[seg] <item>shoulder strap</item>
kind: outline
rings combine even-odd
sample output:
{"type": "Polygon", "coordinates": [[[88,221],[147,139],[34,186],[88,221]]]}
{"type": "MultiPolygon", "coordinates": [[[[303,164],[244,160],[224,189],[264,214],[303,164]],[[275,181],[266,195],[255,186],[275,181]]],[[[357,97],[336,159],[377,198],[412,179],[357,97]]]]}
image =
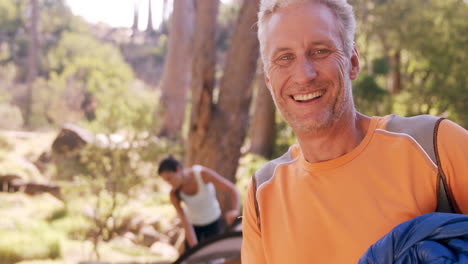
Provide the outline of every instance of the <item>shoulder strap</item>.
{"type": "Polygon", "coordinates": [[[452,213],[456,212],[453,205],[453,199],[450,194],[445,175],[442,168],[438,152],[437,141],[438,128],[440,123],[445,118],[440,118],[428,115],[420,115],[408,118],[395,115],[392,115],[387,124],[387,130],[393,132],[404,133],[413,137],[437,166],[438,170],[437,202],[436,212],[445,212],[452,213]]]}
{"type": "Polygon", "coordinates": [[[193,165],[192,168],[192,170],[195,176],[196,181],[198,185],[199,190],[204,188],[205,185],[201,175],[202,167],[201,165],[193,165]]]}

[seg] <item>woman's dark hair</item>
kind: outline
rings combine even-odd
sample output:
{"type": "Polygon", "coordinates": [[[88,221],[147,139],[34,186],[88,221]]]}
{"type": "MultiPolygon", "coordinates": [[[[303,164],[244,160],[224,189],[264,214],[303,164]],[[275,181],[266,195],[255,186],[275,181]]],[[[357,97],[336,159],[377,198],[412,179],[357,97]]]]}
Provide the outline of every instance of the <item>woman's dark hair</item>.
{"type": "Polygon", "coordinates": [[[159,163],[158,174],[160,174],[163,172],[167,171],[172,172],[176,172],[178,168],[182,166],[181,163],[170,155],[171,156],[169,156],[165,158],[159,163]]]}

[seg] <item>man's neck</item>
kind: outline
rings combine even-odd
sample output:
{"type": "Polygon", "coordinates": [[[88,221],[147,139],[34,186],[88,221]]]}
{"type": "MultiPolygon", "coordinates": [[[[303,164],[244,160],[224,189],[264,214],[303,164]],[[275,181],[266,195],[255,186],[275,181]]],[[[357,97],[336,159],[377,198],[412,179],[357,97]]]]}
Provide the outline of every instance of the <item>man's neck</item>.
{"type": "Polygon", "coordinates": [[[305,159],[311,163],[321,162],[335,159],[350,152],[359,145],[366,135],[370,122],[370,118],[362,114],[356,112],[354,113],[348,113],[348,116],[344,116],[329,128],[313,133],[296,134],[305,159]]]}

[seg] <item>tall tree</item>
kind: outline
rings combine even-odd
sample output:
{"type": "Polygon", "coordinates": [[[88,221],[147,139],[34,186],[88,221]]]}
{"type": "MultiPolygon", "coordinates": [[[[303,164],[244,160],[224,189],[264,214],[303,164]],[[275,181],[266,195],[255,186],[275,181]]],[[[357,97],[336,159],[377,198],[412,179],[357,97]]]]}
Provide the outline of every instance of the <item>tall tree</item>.
{"type": "Polygon", "coordinates": [[[275,106],[269,91],[265,83],[263,71],[263,65],[260,61],[256,81],[256,94],[253,103],[253,114],[250,127],[250,139],[251,143],[250,152],[261,155],[267,158],[272,158],[275,136],[275,106]]]}
{"type": "MultiPolygon", "coordinates": [[[[160,26],[160,32],[164,34],[166,34],[168,33],[167,26],[167,19],[166,14],[167,12],[168,0],[163,0],[163,4],[161,18],[162,18],[160,26]]],[[[175,3],[173,3],[173,6],[175,6],[175,3]]],[[[175,11],[176,10],[172,11],[175,12],[175,11]]],[[[193,0],[192,3],[193,5],[193,0]]]]}
{"type": "Polygon", "coordinates": [[[390,75],[388,79],[388,85],[389,89],[392,94],[396,94],[400,93],[402,89],[401,84],[401,69],[400,71],[401,65],[401,50],[397,50],[390,56],[389,60],[390,70],[390,75]]]}
{"type": "Polygon", "coordinates": [[[132,42],[138,31],[139,13],[139,6],[138,1],[134,1],[134,13],[132,29],[132,36],[131,34],[132,42]]]}
{"type": "Polygon", "coordinates": [[[162,108],[160,112],[156,113],[156,118],[160,117],[162,121],[159,133],[160,136],[169,137],[173,137],[179,134],[183,124],[187,99],[187,95],[190,85],[192,70],[192,45],[194,17],[194,9],[193,0],[179,0],[174,1],[172,18],[171,23],[171,30],[169,35],[168,52],[165,60],[164,73],[162,80],[160,104],[162,108]]]}
{"type": "Polygon", "coordinates": [[[254,78],[258,54],[258,42],[255,30],[253,28],[258,10],[259,0],[244,1],[239,13],[236,26],[227,55],[225,69],[219,85],[219,98],[217,104],[213,102],[215,58],[214,50],[216,15],[218,7],[218,0],[197,0],[196,5],[196,26],[193,71],[192,92],[192,114],[190,123],[188,143],[186,151],[186,164],[201,164],[212,168],[234,183],[239,158],[241,154],[240,149],[246,134],[252,90],[251,83],[254,78]]]}
{"type": "Polygon", "coordinates": [[[150,0],[148,0],[148,20],[147,25],[146,32],[152,34],[154,30],[152,19],[152,1],[150,0]]]}
{"type": "Polygon", "coordinates": [[[29,128],[31,124],[31,120],[33,97],[33,84],[38,74],[38,64],[39,48],[38,31],[39,15],[38,0],[30,0],[30,9],[29,26],[28,28],[30,41],[29,39],[28,56],[28,62],[27,85],[26,97],[25,112],[25,126],[29,128]]]}

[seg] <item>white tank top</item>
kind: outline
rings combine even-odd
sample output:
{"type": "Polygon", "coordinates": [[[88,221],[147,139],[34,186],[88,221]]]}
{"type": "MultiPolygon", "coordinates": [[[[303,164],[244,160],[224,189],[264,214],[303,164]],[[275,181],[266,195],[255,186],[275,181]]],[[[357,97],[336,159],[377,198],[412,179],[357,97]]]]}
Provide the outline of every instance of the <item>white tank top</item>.
{"type": "Polygon", "coordinates": [[[216,191],[213,184],[209,183],[205,184],[202,179],[201,174],[202,167],[199,165],[195,165],[192,167],[194,174],[198,186],[198,190],[196,194],[192,195],[187,195],[180,191],[180,198],[184,201],[185,205],[184,209],[188,219],[194,225],[203,226],[211,223],[218,219],[221,215],[221,211],[216,195],[216,191]]]}

